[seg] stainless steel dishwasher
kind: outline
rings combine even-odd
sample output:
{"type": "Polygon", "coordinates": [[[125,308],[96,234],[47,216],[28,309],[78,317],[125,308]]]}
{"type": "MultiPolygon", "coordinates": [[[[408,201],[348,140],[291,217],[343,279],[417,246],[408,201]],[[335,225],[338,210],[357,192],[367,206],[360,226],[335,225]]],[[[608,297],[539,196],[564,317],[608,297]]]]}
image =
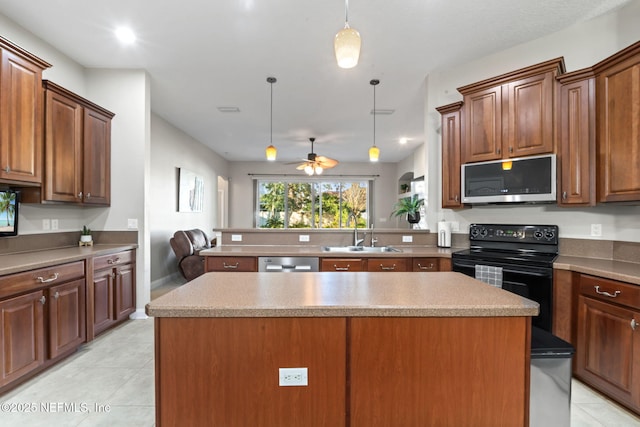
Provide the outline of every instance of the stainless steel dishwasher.
{"type": "Polygon", "coordinates": [[[289,257],[271,256],[269,257],[258,257],[258,272],[319,272],[319,257],[289,257]]]}

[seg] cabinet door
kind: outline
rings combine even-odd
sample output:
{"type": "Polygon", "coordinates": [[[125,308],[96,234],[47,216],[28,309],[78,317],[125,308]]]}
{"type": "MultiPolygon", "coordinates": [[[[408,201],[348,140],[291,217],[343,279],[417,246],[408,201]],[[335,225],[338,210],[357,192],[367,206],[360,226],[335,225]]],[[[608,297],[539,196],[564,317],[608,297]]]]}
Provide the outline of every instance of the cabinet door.
{"type": "Polygon", "coordinates": [[[321,271],[367,271],[367,260],[360,258],[322,258],[321,261],[321,271]]]}
{"type": "Polygon", "coordinates": [[[578,301],[579,312],[578,325],[578,341],[576,363],[576,373],[580,378],[618,400],[636,408],[640,408],[640,340],[637,336],[640,331],[635,331],[633,322],[640,321],[640,313],[620,306],[599,301],[580,295],[578,301]]]}
{"type": "Polygon", "coordinates": [[[115,317],[117,321],[125,318],[135,311],[135,299],[136,295],[135,278],[135,264],[129,264],[120,266],[115,269],[115,302],[115,317]]]}
{"type": "Polygon", "coordinates": [[[110,145],[111,117],[85,107],[84,112],[84,142],[83,140],[84,154],[83,201],[86,204],[105,205],[110,205],[110,173],[111,165],[110,158],[111,154],[110,145]]]}
{"type": "Polygon", "coordinates": [[[57,286],[51,287],[48,291],[49,313],[49,357],[54,358],[76,348],[85,341],[86,337],[85,284],[85,279],[80,279],[57,286]]]}
{"type": "Polygon", "coordinates": [[[640,200],[640,135],[640,53],[604,71],[597,77],[598,139],[598,201],[603,202],[636,201],[640,200]]]}
{"type": "Polygon", "coordinates": [[[41,86],[42,76],[42,68],[27,60],[15,54],[0,47],[1,64],[0,75],[0,115],[2,122],[0,129],[0,179],[12,180],[39,184],[42,180],[42,124],[43,98],[41,86]]]}
{"type": "Polygon", "coordinates": [[[462,163],[476,162],[480,161],[497,160],[502,158],[502,86],[497,86],[469,94],[464,96],[465,111],[464,116],[465,123],[464,128],[464,138],[462,142],[462,163]]]}
{"type": "Polygon", "coordinates": [[[443,107],[436,109],[441,113],[442,157],[442,208],[458,208],[462,207],[461,199],[461,134],[462,130],[461,123],[461,112],[462,102],[443,107]]]}
{"type": "Polygon", "coordinates": [[[0,331],[2,338],[2,346],[1,361],[2,376],[0,380],[0,386],[4,386],[14,380],[40,367],[44,362],[44,326],[43,311],[44,297],[43,292],[39,291],[10,299],[0,302],[0,331]]]}
{"type": "Polygon", "coordinates": [[[113,269],[107,269],[94,272],[93,291],[93,303],[94,307],[93,328],[94,335],[106,329],[115,322],[115,315],[113,307],[114,295],[113,296],[114,278],[113,269]]]}
{"type": "Polygon", "coordinates": [[[45,175],[43,200],[78,203],[82,202],[82,132],[83,108],[79,103],[60,94],[47,89],[46,93],[45,146],[45,175]]]}
{"type": "Polygon", "coordinates": [[[508,103],[507,120],[505,124],[506,138],[503,149],[507,151],[502,157],[519,157],[539,154],[552,153],[554,149],[554,90],[555,80],[553,72],[547,72],[518,80],[504,85],[508,103]]]}
{"type": "Polygon", "coordinates": [[[595,80],[592,76],[582,79],[562,84],[560,91],[559,138],[559,187],[558,192],[559,196],[558,205],[563,206],[591,206],[595,204],[595,80]]]}

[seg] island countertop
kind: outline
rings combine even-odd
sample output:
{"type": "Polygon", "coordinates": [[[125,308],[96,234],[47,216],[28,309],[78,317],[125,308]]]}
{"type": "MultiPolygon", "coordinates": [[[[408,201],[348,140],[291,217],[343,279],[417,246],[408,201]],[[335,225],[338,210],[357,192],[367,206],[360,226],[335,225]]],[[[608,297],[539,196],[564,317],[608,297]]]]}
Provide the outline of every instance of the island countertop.
{"type": "Polygon", "coordinates": [[[298,273],[240,273],[207,273],[147,304],[146,311],[148,315],[156,317],[501,317],[536,316],[540,305],[527,299],[456,272],[422,273],[399,273],[357,272],[348,274],[336,272],[298,273]]]}

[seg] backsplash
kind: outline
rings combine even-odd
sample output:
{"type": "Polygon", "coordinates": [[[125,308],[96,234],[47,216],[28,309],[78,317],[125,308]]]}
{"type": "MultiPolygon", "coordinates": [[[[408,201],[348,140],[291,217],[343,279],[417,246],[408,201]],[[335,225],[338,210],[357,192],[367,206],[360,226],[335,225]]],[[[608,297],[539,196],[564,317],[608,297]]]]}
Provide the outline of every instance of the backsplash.
{"type": "MultiPolygon", "coordinates": [[[[68,232],[36,234],[21,235],[14,237],[0,239],[0,254],[27,252],[67,247],[78,246],[78,242],[80,238],[80,231],[68,232]]],[[[92,234],[94,244],[138,244],[138,231],[93,231],[92,234]]]]}

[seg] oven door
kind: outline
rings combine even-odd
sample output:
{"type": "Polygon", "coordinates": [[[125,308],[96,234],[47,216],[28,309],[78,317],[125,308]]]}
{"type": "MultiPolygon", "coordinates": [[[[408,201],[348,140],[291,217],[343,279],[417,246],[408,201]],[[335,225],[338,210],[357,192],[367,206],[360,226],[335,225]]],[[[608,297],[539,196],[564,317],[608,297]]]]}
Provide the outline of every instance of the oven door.
{"type": "Polygon", "coordinates": [[[546,267],[534,267],[523,265],[513,265],[492,261],[487,261],[468,259],[461,259],[456,257],[452,257],[452,267],[453,271],[459,272],[471,277],[475,277],[475,268],[476,264],[502,267],[503,271],[503,281],[502,288],[536,302],[540,305],[540,312],[538,316],[532,318],[532,325],[536,326],[547,331],[551,332],[552,322],[551,312],[552,302],[553,269],[546,267]]]}

